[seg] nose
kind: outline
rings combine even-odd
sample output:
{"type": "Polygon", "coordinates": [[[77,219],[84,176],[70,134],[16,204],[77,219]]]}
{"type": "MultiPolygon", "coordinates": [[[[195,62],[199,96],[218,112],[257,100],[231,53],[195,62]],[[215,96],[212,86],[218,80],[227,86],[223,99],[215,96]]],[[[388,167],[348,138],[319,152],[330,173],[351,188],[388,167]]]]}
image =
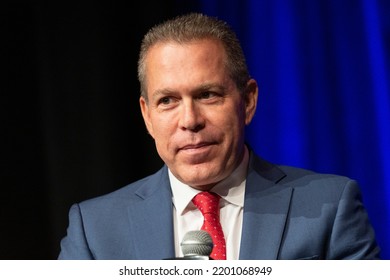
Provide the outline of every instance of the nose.
{"type": "Polygon", "coordinates": [[[204,127],[205,122],[200,109],[194,100],[183,100],[180,112],[180,117],[179,124],[181,128],[181,129],[196,132],[200,130],[204,127]]]}

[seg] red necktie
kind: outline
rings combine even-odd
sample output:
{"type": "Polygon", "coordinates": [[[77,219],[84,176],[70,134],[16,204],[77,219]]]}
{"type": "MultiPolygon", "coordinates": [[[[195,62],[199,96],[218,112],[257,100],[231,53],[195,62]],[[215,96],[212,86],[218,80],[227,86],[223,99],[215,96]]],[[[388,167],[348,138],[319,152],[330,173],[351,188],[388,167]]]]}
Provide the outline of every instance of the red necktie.
{"type": "Polygon", "coordinates": [[[214,193],[205,191],[196,195],[192,200],[196,207],[200,210],[204,217],[204,221],[203,225],[201,229],[208,232],[212,238],[214,245],[213,249],[211,253],[210,257],[215,260],[226,260],[226,245],[224,236],[220,222],[219,217],[219,202],[220,196],[214,193]]]}

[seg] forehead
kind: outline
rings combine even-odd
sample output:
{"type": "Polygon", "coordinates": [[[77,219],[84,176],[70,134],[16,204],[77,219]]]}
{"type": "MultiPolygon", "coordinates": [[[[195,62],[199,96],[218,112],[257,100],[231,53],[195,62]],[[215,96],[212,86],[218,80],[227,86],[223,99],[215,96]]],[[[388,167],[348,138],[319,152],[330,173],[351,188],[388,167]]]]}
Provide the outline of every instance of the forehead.
{"type": "Polygon", "coordinates": [[[153,46],[149,51],[146,61],[146,81],[148,90],[154,91],[158,88],[169,86],[177,86],[185,84],[188,85],[192,84],[221,82],[226,79],[228,75],[226,67],[226,57],[223,46],[219,41],[207,39],[194,40],[184,43],[180,43],[172,41],[165,42],[161,42],[153,46]]]}

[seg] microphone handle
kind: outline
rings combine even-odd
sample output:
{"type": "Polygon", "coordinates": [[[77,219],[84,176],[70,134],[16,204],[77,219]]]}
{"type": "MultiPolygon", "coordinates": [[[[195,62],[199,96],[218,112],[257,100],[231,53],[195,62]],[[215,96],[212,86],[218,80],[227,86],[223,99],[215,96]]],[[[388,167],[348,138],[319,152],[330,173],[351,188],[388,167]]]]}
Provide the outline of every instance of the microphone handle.
{"type": "Polygon", "coordinates": [[[189,256],[180,257],[174,258],[168,258],[162,260],[214,260],[208,256],[200,255],[191,255],[189,256]]]}

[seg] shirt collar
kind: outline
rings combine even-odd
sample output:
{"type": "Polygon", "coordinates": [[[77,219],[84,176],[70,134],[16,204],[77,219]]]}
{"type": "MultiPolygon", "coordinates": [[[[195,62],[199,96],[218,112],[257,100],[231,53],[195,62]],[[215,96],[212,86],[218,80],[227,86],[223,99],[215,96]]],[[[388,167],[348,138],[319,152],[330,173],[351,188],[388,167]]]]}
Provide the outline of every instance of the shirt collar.
{"type": "MultiPolygon", "coordinates": [[[[244,157],[239,166],[226,178],[213,187],[211,190],[221,196],[223,203],[227,203],[234,204],[242,208],[244,203],[245,185],[246,177],[248,165],[249,155],[247,148],[245,147],[244,157]]],[[[193,188],[181,182],[168,170],[171,187],[173,196],[172,199],[177,212],[181,215],[187,211],[195,209],[195,207],[191,201],[193,197],[201,191],[193,188]]]]}

